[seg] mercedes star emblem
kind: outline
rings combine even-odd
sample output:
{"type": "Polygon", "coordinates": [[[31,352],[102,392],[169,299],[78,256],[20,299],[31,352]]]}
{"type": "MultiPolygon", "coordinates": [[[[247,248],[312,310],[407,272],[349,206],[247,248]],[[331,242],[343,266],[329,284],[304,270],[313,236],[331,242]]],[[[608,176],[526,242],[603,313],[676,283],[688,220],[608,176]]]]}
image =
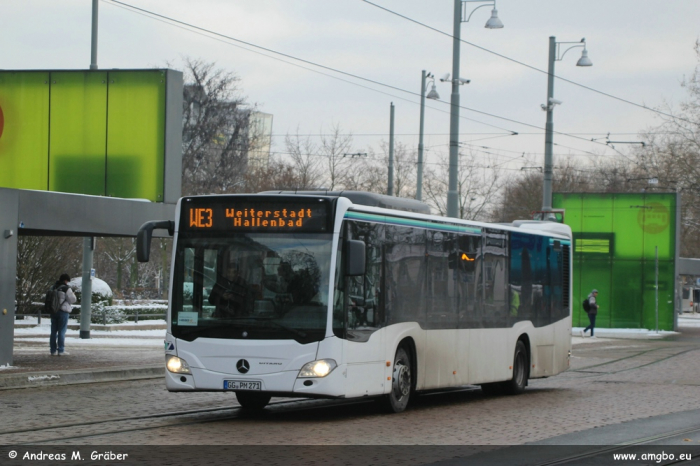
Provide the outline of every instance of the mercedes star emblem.
{"type": "Polygon", "coordinates": [[[247,373],[250,369],[250,365],[248,361],[244,359],[242,359],[237,362],[236,366],[237,370],[241,373],[247,373]]]}

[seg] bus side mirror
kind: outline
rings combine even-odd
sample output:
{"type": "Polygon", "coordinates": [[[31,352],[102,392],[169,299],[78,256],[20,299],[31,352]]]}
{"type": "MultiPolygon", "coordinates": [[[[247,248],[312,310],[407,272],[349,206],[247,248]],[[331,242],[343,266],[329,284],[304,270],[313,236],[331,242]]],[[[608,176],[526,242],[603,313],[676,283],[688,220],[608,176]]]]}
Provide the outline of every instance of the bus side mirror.
{"type": "Polygon", "coordinates": [[[136,240],[136,253],[138,262],[148,262],[150,255],[150,247],[153,231],[155,229],[167,229],[171,237],[174,233],[174,221],[151,221],[143,224],[139,229],[136,240]]]}
{"type": "Polygon", "coordinates": [[[345,247],[345,276],[357,276],[365,274],[365,244],[363,241],[355,240],[347,240],[345,247]]]}

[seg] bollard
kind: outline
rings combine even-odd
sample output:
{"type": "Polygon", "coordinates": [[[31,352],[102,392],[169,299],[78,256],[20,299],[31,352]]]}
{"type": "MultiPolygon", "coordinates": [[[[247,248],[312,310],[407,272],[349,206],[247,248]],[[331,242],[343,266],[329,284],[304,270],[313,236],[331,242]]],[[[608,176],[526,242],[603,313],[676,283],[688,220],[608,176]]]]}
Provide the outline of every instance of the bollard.
{"type": "Polygon", "coordinates": [[[136,309],[135,316],[135,323],[138,324],[138,318],[139,314],[138,309],[136,309]]]}

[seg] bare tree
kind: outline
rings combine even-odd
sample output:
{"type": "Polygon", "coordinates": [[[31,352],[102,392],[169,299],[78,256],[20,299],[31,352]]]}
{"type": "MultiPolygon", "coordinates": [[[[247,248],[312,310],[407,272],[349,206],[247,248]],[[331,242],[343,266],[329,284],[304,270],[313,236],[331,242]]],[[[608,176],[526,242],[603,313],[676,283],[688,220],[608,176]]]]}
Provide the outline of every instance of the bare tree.
{"type": "Polygon", "coordinates": [[[348,156],[352,151],[353,138],[351,133],[343,134],[339,124],[334,124],[329,135],[323,134],[323,128],[321,131],[321,142],[319,152],[325,162],[326,170],[326,178],[328,182],[328,189],[334,190],[342,186],[342,180],[350,160],[348,156]]]}
{"type": "Polygon", "coordinates": [[[246,192],[258,192],[272,190],[286,190],[305,189],[309,186],[304,174],[300,174],[295,165],[273,158],[272,157],[266,166],[251,166],[246,174],[245,183],[246,192]]]}
{"type": "Polygon", "coordinates": [[[16,297],[18,312],[23,313],[30,312],[32,303],[42,301],[44,293],[56,282],[62,273],[68,273],[71,277],[80,273],[81,267],[82,238],[43,236],[19,236],[17,260],[17,276],[16,297]]]}
{"type": "MultiPolygon", "coordinates": [[[[458,212],[459,218],[473,220],[484,220],[493,208],[497,194],[505,181],[500,168],[491,162],[488,156],[477,159],[475,153],[471,152],[467,154],[460,154],[460,160],[457,187],[458,197],[458,212]]],[[[449,165],[447,156],[442,155],[438,164],[434,164],[425,169],[424,186],[425,199],[442,215],[446,215],[447,210],[446,206],[449,175],[449,165]]]]}
{"type": "Polygon", "coordinates": [[[124,268],[130,265],[135,253],[134,243],[132,238],[124,238],[119,237],[115,238],[101,238],[97,243],[97,248],[100,254],[104,255],[117,274],[114,285],[116,290],[123,290],[123,276],[124,268]]]}
{"type": "Polygon", "coordinates": [[[297,181],[298,185],[293,187],[299,189],[311,189],[315,187],[320,187],[322,175],[321,162],[316,145],[311,141],[310,137],[302,138],[298,131],[295,135],[285,135],[285,145],[290,156],[297,175],[297,181]]]}
{"type": "Polygon", "coordinates": [[[214,63],[206,63],[200,60],[187,59],[185,65],[185,83],[183,95],[183,194],[196,194],[231,192],[243,183],[249,151],[255,146],[257,137],[252,131],[251,118],[254,110],[239,93],[239,78],[232,73],[215,67],[214,63]]]}
{"type": "MultiPolygon", "coordinates": [[[[393,195],[397,197],[414,198],[416,193],[416,170],[417,150],[399,141],[394,144],[393,179],[393,195]]],[[[361,174],[364,174],[364,184],[369,186],[371,191],[386,194],[388,190],[389,142],[382,141],[380,145],[381,152],[377,153],[370,148],[369,153],[369,160],[365,161],[366,168],[360,165],[361,174]]]]}

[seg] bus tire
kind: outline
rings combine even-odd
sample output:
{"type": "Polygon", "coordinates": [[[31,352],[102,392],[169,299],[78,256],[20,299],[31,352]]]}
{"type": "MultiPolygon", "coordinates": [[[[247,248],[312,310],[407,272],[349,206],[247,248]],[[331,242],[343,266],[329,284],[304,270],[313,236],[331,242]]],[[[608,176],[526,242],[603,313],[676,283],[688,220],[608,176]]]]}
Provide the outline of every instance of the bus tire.
{"type": "Polygon", "coordinates": [[[263,393],[259,393],[246,391],[236,391],[236,397],[239,403],[244,410],[254,411],[258,411],[263,409],[269,402],[271,398],[271,395],[267,395],[263,393]]]}
{"type": "Polygon", "coordinates": [[[526,347],[523,341],[519,340],[516,345],[513,364],[513,376],[511,380],[504,382],[502,387],[505,393],[510,395],[514,395],[522,393],[526,387],[529,374],[529,360],[526,347]]]}
{"type": "Polygon", "coordinates": [[[404,411],[408,404],[412,390],[412,366],[411,359],[407,350],[401,345],[397,350],[394,359],[391,384],[391,392],[383,398],[385,408],[391,413],[398,413],[404,411]]]}

